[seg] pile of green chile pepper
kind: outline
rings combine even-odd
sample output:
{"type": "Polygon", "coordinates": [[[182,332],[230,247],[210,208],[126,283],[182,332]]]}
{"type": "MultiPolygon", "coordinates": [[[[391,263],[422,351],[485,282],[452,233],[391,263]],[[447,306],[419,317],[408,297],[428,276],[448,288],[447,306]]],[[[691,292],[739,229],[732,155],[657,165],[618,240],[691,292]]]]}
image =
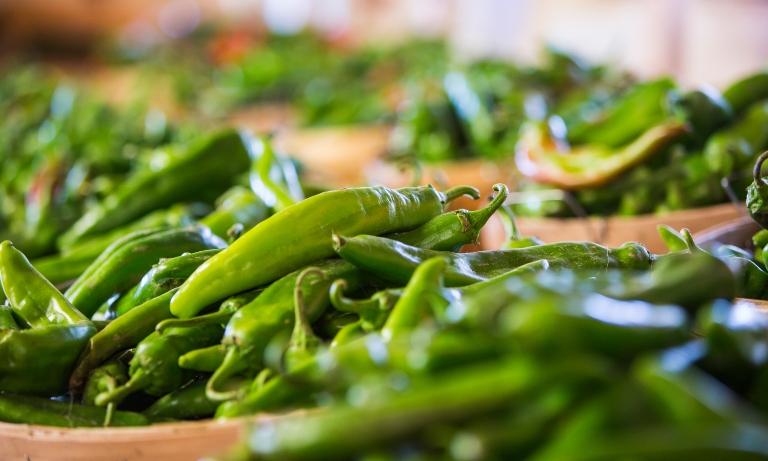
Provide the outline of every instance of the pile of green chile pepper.
{"type": "MultiPolygon", "coordinates": [[[[237,221],[255,214],[233,212],[244,189],[229,190],[207,222],[241,230],[218,237],[203,222],[133,230],[106,247],[63,294],[8,241],[0,245],[0,281],[9,301],[0,308],[0,353],[11,366],[0,374],[0,421],[75,427],[142,425],[203,418],[231,418],[268,412],[276,415],[253,423],[246,439],[221,459],[519,459],[546,460],[687,457],[717,449],[724,459],[755,459],[768,454],[764,438],[768,433],[766,388],[768,317],[740,297],[759,297],[768,291],[768,276],[745,254],[729,247],[699,248],[688,231],[661,230],[671,252],[656,256],[634,241],[614,249],[587,242],[547,244],[518,233],[513,212],[503,206],[510,191],[500,183],[486,206],[474,211],[443,211],[449,200],[465,194],[478,198],[474,188],[463,186],[441,192],[430,186],[394,190],[375,187],[328,191],[291,204],[277,205],[276,193],[266,198],[274,213],[257,224],[237,221]],[[475,242],[486,221],[501,209],[510,237],[500,250],[460,253],[462,246],[475,242]],[[669,438],[684,438],[677,446],[669,438]]],[[[291,196],[280,178],[267,186],[291,196]]]]}

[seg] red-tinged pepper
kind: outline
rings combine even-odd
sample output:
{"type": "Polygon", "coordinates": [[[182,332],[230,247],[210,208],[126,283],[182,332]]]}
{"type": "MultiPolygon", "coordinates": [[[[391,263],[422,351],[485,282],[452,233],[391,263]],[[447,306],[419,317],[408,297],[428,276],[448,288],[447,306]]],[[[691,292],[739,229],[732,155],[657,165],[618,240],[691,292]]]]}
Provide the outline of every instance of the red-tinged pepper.
{"type": "Polygon", "coordinates": [[[540,182],[571,190],[600,186],[609,182],[628,170],[652,157],[690,130],[683,122],[670,121],[651,128],[634,141],[618,150],[595,144],[580,146],[568,150],[546,133],[543,127],[530,125],[526,128],[517,147],[515,158],[519,171],[524,175],[540,182]]]}

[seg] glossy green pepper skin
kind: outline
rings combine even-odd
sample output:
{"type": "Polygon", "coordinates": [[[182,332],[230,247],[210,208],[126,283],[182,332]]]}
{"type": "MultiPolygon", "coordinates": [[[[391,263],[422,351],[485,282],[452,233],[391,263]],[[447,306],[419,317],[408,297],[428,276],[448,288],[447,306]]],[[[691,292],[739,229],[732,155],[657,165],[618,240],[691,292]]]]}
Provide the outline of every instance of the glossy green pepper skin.
{"type": "Polygon", "coordinates": [[[214,249],[185,253],[175,257],[161,259],[140,280],[129,299],[124,302],[120,302],[117,314],[121,315],[133,308],[167,292],[172,289],[178,287],[203,263],[221,251],[218,247],[214,249]]]}
{"type": "MultiPolygon", "coordinates": [[[[0,394],[0,421],[21,424],[26,424],[73,428],[81,427],[86,428],[95,428],[102,427],[107,417],[107,411],[103,408],[84,405],[74,405],[68,402],[55,401],[48,398],[20,395],[0,394]]],[[[145,426],[150,424],[150,419],[140,414],[126,411],[115,411],[112,417],[111,425],[120,427],[127,426],[145,426]]]]}
{"type": "Polygon", "coordinates": [[[0,244],[0,281],[9,301],[10,309],[25,329],[15,329],[10,325],[0,331],[0,391],[46,395],[55,395],[66,390],[66,383],[78,356],[88,341],[96,332],[96,327],[71,304],[51,283],[46,280],[10,242],[6,241],[0,244]]]}
{"type": "MultiPolygon", "coordinates": [[[[187,385],[162,397],[141,413],[154,422],[160,422],[170,420],[179,420],[198,419],[212,416],[219,404],[207,398],[205,392],[206,382],[202,380],[187,385]]],[[[227,383],[226,388],[230,390],[237,390],[247,384],[242,380],[237,379],[227,383]]]]}
{"type": "Polygon", "coordinates": [[[172,311],[178,318],[192,317],[207,305],[232,295],[273,281],[304,266],[334,255],[330,235],[341,230],[356,234],[362,232],[381,234],[414,229],[440,214],[448,201],[465,194],[477,195],[476,188],[460,187],[441,193],[430,186],[395,190],[382,187],[344,189],[320,194],[309,198],[276,214],[261,223],[237,240],[228,248],[204,263],[180,288],[172,303],[172,311]]]}
{"type": "Polygon", "coordinates": [[[406,244],[435,250],[459,252],[465,244],[477,243],[480,231],[494,213],[501,207],[508,195],[508,187],[503,184],[496,184],[492,187],[497,193],[496,197],[485,207],[475,211],[457,210],[437,216],[418,228],[408,232],[386,235],[386,237],[396,240],[406,244]]]}
{"type": "Polygon", "coordinates": [[[630,242],[618,248],[611,249],[592,243],[566,242],[506,250],[486,251],[460,254],[419,249],[386,238],[366,235],[354,237],[344,237],[336,235],[334,239],[335,248],[338,254],[362,269],[385,279],[400,283],[407,283],[417,266],[428,259],[437,256],[442,256],[449,262],[445,275],[446,286],[463,286],[491,278],[525,264],[540,260],[547,260],[553,269],[563,267],[579,270],[618,268],[642,270],[650,268],[655,256],[651,255],[642,245],[630,242]]]}
{"type": "Polygon", "coordinates": [[[157,324],[163,320],[173,317],[170,311],[170,301],[177,289],[173,289],[167,293],[151,300],[135,308],[111,322],[102,330],[90,339],[77,359],[77,363],[69,379],[69,388],[71,392],[78,393],[82,388],[90,372],[115,353],[134,347],[142,340],[153,332],[157,324]]]}
{"type": "Polygon", "coordinates": [[[4,304],[0,304],[0,331],[5,330],[17,330],[19,329],[18,325],[13,316],[13,312],[9,305],[4,304]]]}
{"type": "Polygon", "coordinates": [[[231,186],[235,176],[248,169],[251,161],[242,137],[235,131],[229,130],[211,136],[190,147],[184,155],[172,159],[162,168],[157,171],[139,173],[132,176],[97,206],[83,215],[61,239],[61,246],[68,246],[87,236],[104,232],[128,223],[150,212],[179,202],[194,200],[212,192],[218,196],[231,186]]]}
{"type": "Polygon", "coordinates": [[[104,301],[116,293],[122,293],[137,283],[147,271],[162,258],[174,258],[186,252],[195,252],[226,247],[226,243],[218,237],[212,234],[208,228],[200,225],[195,225],[187,227],[149,232],[141,238],[132,239],[116,248],[102,261],[98,260],[64,293],[72,303],[86,315],[92,315],[104,301]]]}

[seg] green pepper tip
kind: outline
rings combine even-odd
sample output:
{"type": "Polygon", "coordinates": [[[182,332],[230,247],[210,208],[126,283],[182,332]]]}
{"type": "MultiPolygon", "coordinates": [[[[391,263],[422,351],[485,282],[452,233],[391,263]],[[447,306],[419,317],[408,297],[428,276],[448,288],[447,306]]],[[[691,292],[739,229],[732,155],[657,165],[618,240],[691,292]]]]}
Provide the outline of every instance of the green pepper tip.
{"type": "Polygon", "coordinates": [[[334,251],[338,252],[339,251],[344,247],[346,243],[346,239],[342,236],[334,233],[332,236],[333,247],[334,251]]]}

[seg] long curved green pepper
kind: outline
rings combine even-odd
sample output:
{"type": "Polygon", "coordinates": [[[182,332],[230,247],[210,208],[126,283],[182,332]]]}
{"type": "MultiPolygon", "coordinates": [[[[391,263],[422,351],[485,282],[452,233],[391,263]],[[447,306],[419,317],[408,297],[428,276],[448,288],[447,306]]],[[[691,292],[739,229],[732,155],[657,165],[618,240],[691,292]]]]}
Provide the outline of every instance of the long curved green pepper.
{"type": "Polygon", "coordinates": [[[172,303],[172,312],[179,318],[192,317],[207,305],[237,293],[269,283],[293,271],[334,255],[331,236],[336,231],[355,235],[360,233],[383,234],[414,229],[441,213],[446,203],[462,195],[478,196],[477,189],[465,186],[457,187],[442,193],[428,186],[394,190],[382,187],[354,188],[332,191],[311,197],[270,217],[237,240],[228,248],[204,263],[180,288],[172,303]]]}
{"type": "Polygon", "coordinates": [[[9,309],[24,329],[14,329],[10,321],[4,321],[6,328],[0,330],[0,391],[45,395],[55,395],[63,392],[78,355],[90,338],[97,333],[96,327],[83,315],[48,281],[32,266],[25,256],[7,240],[0,244],[0,282],[9,302],[9,309]]]}
{"type": "Polygon", "coordinates": [[[209,324],[189,328],[171,329],[165,331],[162,335],[155,332],[149,335],[138,344],[135,354],[130,364],[130,378],[128,382],[110,391],[100,393],[95,399],[96,405],[103,406],[112,403],[120,403],[124,398],[133,393],[142,390],[151,395],[163,395],[178,389],[192,378],[193,373],[178,366],[179,357],[192,350],[210,346],[217,343],[223,333],[222,327],[214,324],[209,324]]]}
{"type": "Polygon", "coordinates": [[[227,247],[226,243],[218,237],[212,234],[207,227],[200,225],[187,226],[189,227],[164,230],[148,234],[142,238],[132,240],[118,248],[102,262],[98,261],[65,292],[65,296],[84,314],[90,316],[96,311],[103,302],[116,293],[122,293],[137,283],[147,271],[162,258],[174,258],[186,252],[194,252],[227,247]]]}
{"type": "Polygon", "coordinates": [[[753,171],[754,182],[748,187],[747,194],[746,205],[748,213],[752,219],[765,229],[768,229],[768,184],[761,176],[762,165],[768,157],[768,152],[764,152],[756,161],[753,171]]]}
{"type": "Polygon", "coordinates": [[[455,253],[426,250],[406,245],[396,241],[371,235],[362,235],[355,237],[344,237],[334,234],[334,246],[338,254],[362,269],[381,278],[403,284],[407,283],[418,265],[430,258],[437,256],[444,257],[448,262],[445,277],[446,286],[464,286],[494,277],[527,263],[544,259],[548,261],[552,268],[570,268],[574,270],[596,270],[612,268],[621,268],[641,270],[650,268],[656,256],[651,254],[640,244],[629,242],[618,248],[608,248],[597,244],[585,242],[565,242],[506,250],[484,251],[469,253],[455,253]]]}
{"type": "Polygon", "coordinates": [[[463,209],[457,210],[437,216],[415,230],[385,236],[409,245],[436,250],[459,252],[465,244],[477,243],[481,229],[495,212],[501,207],[508,196],[508,189],[506,185],[499,183],[492,187],[498,193],[486,207],[471,212],[463,209]]]}
{"type": "Polygon", "coordinates": [[[69,380],[69,387],[71,392],[78,393],[82,387],[90,371],[115,353],[134,347],[143,339],[153,332],[157,324],[161,321],[172,317],[169,306],[171,298],[175,293],[177,289],[173,289],[167,293],[151,300],[135,308],[111,322],[107,326],[88,341],[79,358],[69,380]]]}

